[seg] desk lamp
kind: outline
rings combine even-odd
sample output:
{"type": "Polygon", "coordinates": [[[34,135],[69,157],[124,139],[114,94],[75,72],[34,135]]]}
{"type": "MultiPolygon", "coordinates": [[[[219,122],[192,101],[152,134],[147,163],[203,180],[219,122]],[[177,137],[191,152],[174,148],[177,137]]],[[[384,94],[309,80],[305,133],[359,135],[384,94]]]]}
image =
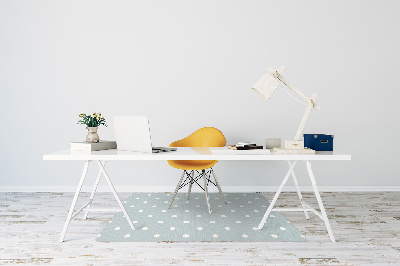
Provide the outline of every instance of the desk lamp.
{"type": "Polygon", "coordinates": [[[308,148],[304,148],[304,141],[300,139],[304,128],[312,109],[319,110],[320,108],[315,102],[317,95],[316,93],[313,93],[311,99],[306,96],[284,78],[281,74],[285,66],[282,66],[276,71],[271,68],[267,68],[270,73],[265,74],[252,88],[254,90],[262,96],[265,100],[269,99],[281,83],[281,82],[288,87],[297,94],[305,101],[309,104],[308,105],[302,120],[295,136],[294,140],[285,140],[285,148],[274,148],[274,152],[279,153],[302,154],[313,154],[316,152],[313,150],[308,148]]]}

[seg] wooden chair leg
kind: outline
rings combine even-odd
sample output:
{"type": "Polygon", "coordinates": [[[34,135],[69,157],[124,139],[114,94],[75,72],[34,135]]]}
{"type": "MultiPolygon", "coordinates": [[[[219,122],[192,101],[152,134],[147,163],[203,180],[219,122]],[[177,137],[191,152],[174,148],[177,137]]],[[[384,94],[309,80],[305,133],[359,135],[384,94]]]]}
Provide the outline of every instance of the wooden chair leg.
{"type": "Polygon", "coordinates": [[[204,183],[204,187],[206,198],[206,200],[208,208],[209,214],[211,214],[210,204],[209,201],[208,188],[207,183],[207,179],[205,174],[205,170],[202,170],[202,172],[204,183]]]}
{"type": "Polygon", "coordinates": [[[184,169],[184,171],[179,182],[178,183],[177,187],[176,188],[170,204],[168,208],[168,210],[171,206],[175,198],[180,186],[185,175],[186,171],[184,169]]]}
{"type": "Polygon", "coordinates": [[[190,176],[190,180],[188,192],[188,196],[187,199],[189,200],[190,195],[192,187],[194,174],[194,170],[192,170],[190,176]]]}
{"type": "Polygon", "coordinates": [[[213,169],[211,167],[211,170],[213,174],[214,179],[217,185],[217,187],[219,191],[219,192],[221,195],[226,205],[227,203],[227,202],[224,197],[222,190],[220,186],[217,178],[213,169]]]}

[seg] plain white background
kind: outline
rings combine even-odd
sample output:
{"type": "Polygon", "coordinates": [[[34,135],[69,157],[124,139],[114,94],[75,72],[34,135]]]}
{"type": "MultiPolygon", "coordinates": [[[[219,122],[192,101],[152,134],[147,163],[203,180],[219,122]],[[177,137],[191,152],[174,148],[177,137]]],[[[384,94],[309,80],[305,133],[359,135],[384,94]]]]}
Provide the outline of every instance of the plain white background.
{"type": "MultiPolygon", "coordinates": [[[[0,186],[76,186],[82,169],[82,162],[65,162],[43,161],[41,155],[69,148],[70,141],[84,141],[87,132],[85,126],[76,124],[79,112],[101,112],[109,122],[109,127],[99,127],[100,138],[110,140],[115,139],[112,120],[114,115],[146,115],[150,118],[153,146],[166,146],[202,127],[211,126],[222,130],[230,145],[240,141],[255,141],[261,145],[265,137],[293,139],[306,107],[291,99],[282,89],[278,89],[270,100],[266,101],[250,89],[271,67],[286,66],[282,75],[309,97],[315,91],[320,111],[313,111],[303,133],[335,134],[334,149],[351,154],[353,161],[337,162],[315,162],[313,166],[318,184],[324,186],[399,186],[399,133],[399,73],[400,68],[399,1],[190,1],[186,0],[158,1],[149,0],[133,1],[0,1],[0,107],[1,114],[0,137],[0,186]]],[[[219,162],[215,168],[222,186],[277,186],[288,168],[286,162],[219,162]]],[[[108,168],[116,186],[174,186],[182,173],[163,162],[109,162],[108,168]]],[[[301,185],[309,185],[304,165],[296,167],[301,185]]],[[[92,182],[97,169],[89,170],[92,182]]]]}

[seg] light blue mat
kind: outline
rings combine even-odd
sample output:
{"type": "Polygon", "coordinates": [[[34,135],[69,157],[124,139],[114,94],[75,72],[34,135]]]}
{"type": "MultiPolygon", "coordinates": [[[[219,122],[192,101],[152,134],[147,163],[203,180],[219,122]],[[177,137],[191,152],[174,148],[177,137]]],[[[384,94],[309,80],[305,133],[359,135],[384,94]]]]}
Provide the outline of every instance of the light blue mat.
{"type": "Polygon", "coordinates": [[[224,194],[228,204],[225,204],[220,194],[214,193],[209,194],[212,212],[211,216],[208,211],[204,193],[192,193],[187,201],[187,193],[178,193],[170,210],[168,207],[173,193],[133,193],[126,201],[124,205],[137,230],[132,230],[121,212],[116,213],[112,220],[95,240],[104,242],[121,241],[139,241],[143,242],[156,241],[177,241],[181,242],[200,241],[307,241],[295,227],[281,214],[273,211],[262,230],[255,230],[269,205],[268,199],[258,193],[228,193],[224,194]]]}

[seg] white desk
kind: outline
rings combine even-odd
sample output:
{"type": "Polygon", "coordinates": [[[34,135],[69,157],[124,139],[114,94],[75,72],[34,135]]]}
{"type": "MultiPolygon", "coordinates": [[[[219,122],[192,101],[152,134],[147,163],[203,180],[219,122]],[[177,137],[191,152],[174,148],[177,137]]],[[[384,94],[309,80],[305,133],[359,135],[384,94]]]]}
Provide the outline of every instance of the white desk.
{"type": "Polygon", "coordinates": [[[352,160],[350,155],[337,152],[318,152],[314,155],[273,154],[275,153],[264,155],[250,155],[226,154],[212,154],[210,148],[204,147],[200,148],[177,148],[177,152],[161,153],[146,153],[112,150],[94,151],[90,152],[65,150],[49,154],[43,156],[43,160],[76,160],[85,161],[83,172],[71,205],[70,210],[61,235],[60,242],[63,242],[71,219],[84,210],[85,212],[83,219],[86,219],[88,212],[100,212],[119,211],[119,209],[115,210],[90,209],[101,175],[104,175],[113,193],[131,228],[134,230],[135,228],[119,198],[105,169],[105,162],[110,160],[119,161],[156,160],[228,160],[271,161],[288,161],[289,168],[271,203],[257,229],[262,229],[271,211],[301,211],[305,213],[306,219],[309,219],[308,212],[313,212],[325,222],[331,241],[335,241],[315,180],[311,167],[311,161],[352,160]],[[298,161],[305,161],[308,172],[321,212],[321,214],[303,200],[294,171],[294,167],[298,161]],[[100,168],[97,178],[90,197],[90,200],[74,213],[76,203],[85,178],[90,161],[96,161],[100,168]],[[293,178],[295,184],[302,208],[273,208],[282,190],[290,176],[293,178]]]}

